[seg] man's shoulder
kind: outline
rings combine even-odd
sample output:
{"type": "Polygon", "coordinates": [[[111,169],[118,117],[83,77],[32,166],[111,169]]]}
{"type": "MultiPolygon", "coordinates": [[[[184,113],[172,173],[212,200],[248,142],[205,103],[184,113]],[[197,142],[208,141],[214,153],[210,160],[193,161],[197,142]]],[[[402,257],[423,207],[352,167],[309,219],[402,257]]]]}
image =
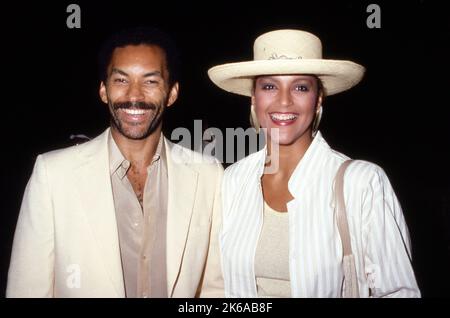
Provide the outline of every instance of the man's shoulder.
{"type": "Polygon", "coordinates": [[[79,165],[83,158],[83,154],[90,155],[97,153],[101,150],[101,146],[104,141],[104,133],[84,143],[71,146],[54,150],[40,154],[38,157],[45,162],[48,167],[52,167],[57,168],[57,167],[66,166],[79,165]]]}
{"type": "Polygon", "coordinates": [[[38,158],[40,158],[45,161],[47,165],[52,166],[56,164],[62,163],[66,163],[75,162],[78,157],[79,146],[77,145],[73,145],[75,146],[71,146],[50,151],[38,155],[38,158]]]}
{"type": "Polygon", "coordinates": [[[178,144],[172,142],[168,139],[166,139],[167,147],[170,153],[169,155],[172,161],[177,164],[183,164],[195,166],[200,166],[201,169],[209,167],[217,168],[218,167],[222,167],[218,159],[213,156],[203,153],[197,152],[178,144]]]}

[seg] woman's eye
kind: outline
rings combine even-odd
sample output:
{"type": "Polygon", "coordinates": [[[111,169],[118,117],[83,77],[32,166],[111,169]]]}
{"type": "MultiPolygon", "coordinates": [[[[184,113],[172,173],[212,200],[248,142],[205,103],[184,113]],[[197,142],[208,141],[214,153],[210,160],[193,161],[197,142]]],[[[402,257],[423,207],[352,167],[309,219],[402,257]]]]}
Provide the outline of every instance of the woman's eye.
{"type": "Polygon", "coordinates": [[[308,86],[304,85],[297,85],[295,89],[298,91],[306,92],[310,90],[309,89],[308,86]]]}
{"type": "Polygon", "coordinates": [[[263,90],[271,90],[275,89],[275,85],[271,84],[263,84],[262,87],[263,90]]]}

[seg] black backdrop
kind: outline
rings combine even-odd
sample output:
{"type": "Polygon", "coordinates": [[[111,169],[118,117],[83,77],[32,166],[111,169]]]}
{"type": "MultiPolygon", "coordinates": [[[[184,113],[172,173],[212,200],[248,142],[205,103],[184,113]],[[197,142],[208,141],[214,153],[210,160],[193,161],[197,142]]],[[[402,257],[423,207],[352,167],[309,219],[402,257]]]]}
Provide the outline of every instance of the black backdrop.
{"type": "Polygon", "coordinates": [[[13,233],[24,189],[37,154],[72,144],[69,135],[79,133],[94,137],[108,126],[108,112],[98,98],[98,81],[96,69],[96,53],[101,40],[112,31],[134,25],[152,25],[165,29],[176,39],[182,53],[183,69],[180,98],[167,114],[164,127],[167,134],[177,127],[193,128],[193,119],[201,119],[211,127],[248,127],[249,99],[224,92],[209,82],[206,72],[209,67],[227,62],[251,59],[253,39],[267,31],[280,28],[300,28],[314,33],[322,39],[325,58],[350,59],[367,66],[367,73],[362,83],[350,91],[325,99],[321,131],[332,147],[354,158],[369,160],[382,166],[386,170],[402,205],[412,238],[414,268],[424,297],[450,297],[450,270],[450,139],[448,91],[448,59],[450,55],[450,30],[446,12],[439,2],[411,0],[391,2],[375,1],[381,8],[381,29],[369,29],[366,24],[368,1],[239,1],[146,1],[140,2],[128,0],[122,3],[83,1],[18,2],[3,9],[2,52],[3,85],[2,90],[3,111],[2,122],[1,216],[0,295],[4,296],[13,233]],[[69,29],[66,25],[66,7],[73,2],[81,6],[81,29],[69,29]]]}

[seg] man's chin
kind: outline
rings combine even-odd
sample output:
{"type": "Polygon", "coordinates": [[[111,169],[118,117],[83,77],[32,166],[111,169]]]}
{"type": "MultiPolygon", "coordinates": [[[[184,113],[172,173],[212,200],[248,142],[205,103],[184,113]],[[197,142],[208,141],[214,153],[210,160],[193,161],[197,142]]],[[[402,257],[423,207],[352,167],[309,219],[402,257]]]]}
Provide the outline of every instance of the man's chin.
{"type": "Polygon", "coordinates": [[[147,130],[145,131],[127,131],[119,132],[125,137],[132,140],[141,140],[146,138],[151,135],[152,132],[147,130]]]}
{"type": "Polygon", "coordinates": [[[123,136],[131,140],[141,140],[146,138],[157,131],[159,125],[153,126],[154,122],[148,123],[138,123],[140,124],[132,123],[128,123],[124,121],[117,121],[113,120],[115,121],[111,121],[111,127],[123,136]]]}
{"type": "Polygon", "coordinates": [[[141,140],[147,138],[153,132],[147,127],[127,127],[127,125],[120,126],[114,125],[111,127],[119,133],[119,134],[128,139],[133,140],[141,140]]]}

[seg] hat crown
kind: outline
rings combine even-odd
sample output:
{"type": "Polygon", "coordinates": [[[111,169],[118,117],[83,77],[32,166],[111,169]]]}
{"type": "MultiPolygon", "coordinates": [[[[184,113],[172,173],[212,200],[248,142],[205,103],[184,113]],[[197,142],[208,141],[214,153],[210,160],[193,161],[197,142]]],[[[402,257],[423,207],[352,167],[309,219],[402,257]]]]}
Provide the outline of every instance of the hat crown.
{"type": "Polygon", "coordinates": [[[320,39],[314,35],[308,32],[296,30],[278,30],[263,34],[256,39],[254,43],[254,60],[264,60],[287,59],[322,59],[322,45],[320,39]]]}

